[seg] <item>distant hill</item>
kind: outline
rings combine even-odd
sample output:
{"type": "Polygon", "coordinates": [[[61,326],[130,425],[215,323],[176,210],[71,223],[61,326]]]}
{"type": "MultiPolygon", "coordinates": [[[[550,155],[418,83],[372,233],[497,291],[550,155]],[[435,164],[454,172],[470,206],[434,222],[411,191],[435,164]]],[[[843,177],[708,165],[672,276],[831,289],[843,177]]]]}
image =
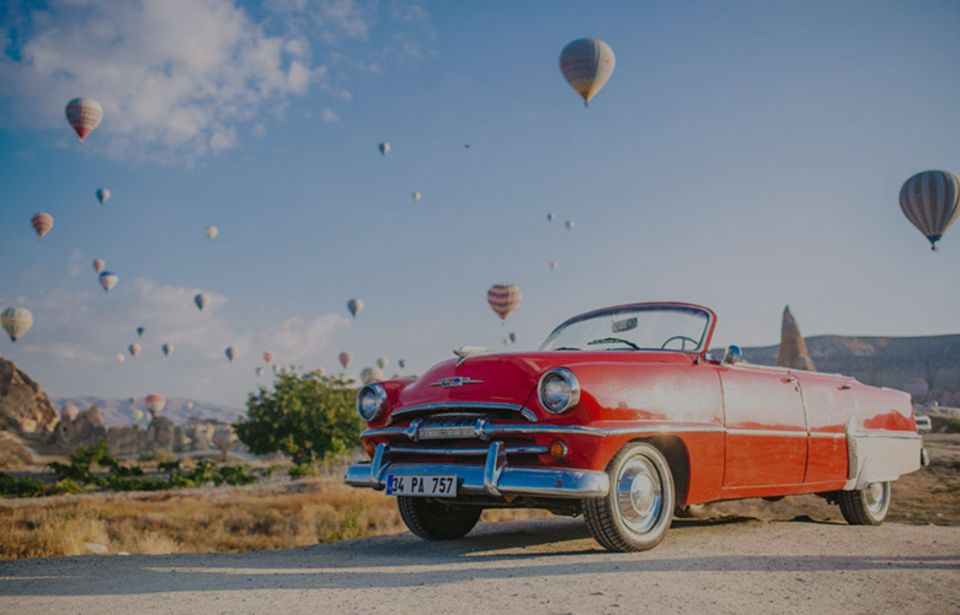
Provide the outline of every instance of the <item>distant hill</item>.
{"type": "MultiPolygon", "coordinates": [[[[176,424],[183,424],[192,416],[202,419],[223,421],[233,423],[245,413],[245,409],[182,398],[168,398],[166,406],[161,415],[168,418],[176,424]]],[[[138,408],[146,413],[141,398],[137,399],[135,405],[130,403],[130,399],[107,399],[91,396],[81,396],[77,397],[64,397],[55,399],[54,404],[58,412],[66,403],[73,403],[81,410],[85,410],[92,406],[98,406],[104,426],[127,425],[134,423],[133,410],[138,408]]]]}
{"type": "MultiPolygon", "coordinates": [[[[960,406],[960,334],[950,335],[914,337],[861,337],[830,335],[815,336],[805,338],[809,353],[818,371],[850,375],[867,384],[896,388],[910,392],[917,402],[937,401],[944,405],[960,406]]],[[[779,345],[744,348],[744,359],[757,364],[777,365],[779,345]]]]}

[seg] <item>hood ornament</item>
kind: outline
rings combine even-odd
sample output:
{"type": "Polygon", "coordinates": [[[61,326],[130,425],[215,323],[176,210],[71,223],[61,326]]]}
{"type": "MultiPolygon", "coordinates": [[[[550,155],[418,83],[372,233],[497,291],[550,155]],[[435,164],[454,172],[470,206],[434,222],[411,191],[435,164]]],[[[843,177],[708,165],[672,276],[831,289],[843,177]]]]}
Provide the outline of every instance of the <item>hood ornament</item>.
{"type": "Polygon", "coordinates": [[[483,380],[475,379],[468,377],[458,376],[456,377],[452,377],[444,378],[436,382],[430,384],[431,387],[456,388],[469,384],[478,384],[483,383],[483,380]]]}
{"type": "Polygon", "coordinates": [[[483,346],[462,346],[459,348],[452,351],[458,358],[456,365],[459,365],[471,356],[485,353],[488,349],[483,346]]]}

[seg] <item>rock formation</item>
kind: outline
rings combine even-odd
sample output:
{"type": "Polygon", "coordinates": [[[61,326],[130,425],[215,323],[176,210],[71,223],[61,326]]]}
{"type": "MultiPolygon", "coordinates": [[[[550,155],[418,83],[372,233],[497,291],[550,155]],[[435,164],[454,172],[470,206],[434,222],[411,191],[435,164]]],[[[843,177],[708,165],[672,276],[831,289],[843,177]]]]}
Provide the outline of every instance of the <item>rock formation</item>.
{"type": "Polygon", "coordinates": [[[0,358],[0,429],[6,429],[22,435],[49,435],[58,421],[57,414],[47,395],[40,386],[22,371],[16,367],[12,361],[0,358]]]}
{"type": "Polygon", "coordinates": [[[781,336],[777,364],[783,367],[815,371],[816,369],[812,360],[809,355],[807,346],[801,334],[797,323],[788,306],[785,306],[782,319],[781,336]]]}
{"type": "Polygon", "coordinates": [[[85,411],[79,412],[73,420],[66,417],[58,423],[54,431],[53,439],[57,447],[67,452],[72,451],[79,446],[85,446],[93,444],[105,438],[107,434],[98,407],[94,406],[85,411]]]}

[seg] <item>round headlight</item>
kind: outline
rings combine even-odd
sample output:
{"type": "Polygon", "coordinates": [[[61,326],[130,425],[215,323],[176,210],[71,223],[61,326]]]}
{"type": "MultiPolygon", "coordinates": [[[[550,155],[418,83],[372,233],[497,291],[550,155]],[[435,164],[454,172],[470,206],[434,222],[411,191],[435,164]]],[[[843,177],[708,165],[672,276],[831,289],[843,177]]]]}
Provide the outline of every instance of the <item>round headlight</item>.
{"type": "Polygon", "coordinates": [[[377,383],[373,383],[365,386],[359,391],[357,402],[357,409],[360,416],[365,420],[369,422],[377,418],[381,413],[386,405],[387,395],[383,386],[377,383]]]}
{"type": "Polygon", "coordinates": [[[545,373],[541,378],[539,388],[539,399],[542,406],[551,413],[558,414],[568,411],[577,405],[580,399],[580,385],[573,373],[568,368],[554,368],[545,373]]]}

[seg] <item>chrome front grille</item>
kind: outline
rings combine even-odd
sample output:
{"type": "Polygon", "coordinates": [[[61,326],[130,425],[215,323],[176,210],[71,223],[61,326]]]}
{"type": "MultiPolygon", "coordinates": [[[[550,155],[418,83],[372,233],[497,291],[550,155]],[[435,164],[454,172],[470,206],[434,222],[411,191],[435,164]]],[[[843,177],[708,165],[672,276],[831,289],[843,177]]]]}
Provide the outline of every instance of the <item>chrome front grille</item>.
{"type": "Polygon", "coordinates": [[[463,415],[455,414],[453,415],[440,415],[414,421],[416,423],[415,440],[419,441],[428,440],[447,440],[481,438],[483,431],[483,427],[486,422],[485,418],[481,416],[463,415]]]}
{"type": "Polygon", "coordinates": [[[415,416],[424,416],[458,414],[505,418],[513,418],[520,416],[530,422],[537,422],[537,417],[531,410],[520,405],[495,402],[477,402],[459,401],[457,402],[440,402],[414,405],[398,408],[392,411],[388,419],[388,424],[406,417],[415,416]]]}

